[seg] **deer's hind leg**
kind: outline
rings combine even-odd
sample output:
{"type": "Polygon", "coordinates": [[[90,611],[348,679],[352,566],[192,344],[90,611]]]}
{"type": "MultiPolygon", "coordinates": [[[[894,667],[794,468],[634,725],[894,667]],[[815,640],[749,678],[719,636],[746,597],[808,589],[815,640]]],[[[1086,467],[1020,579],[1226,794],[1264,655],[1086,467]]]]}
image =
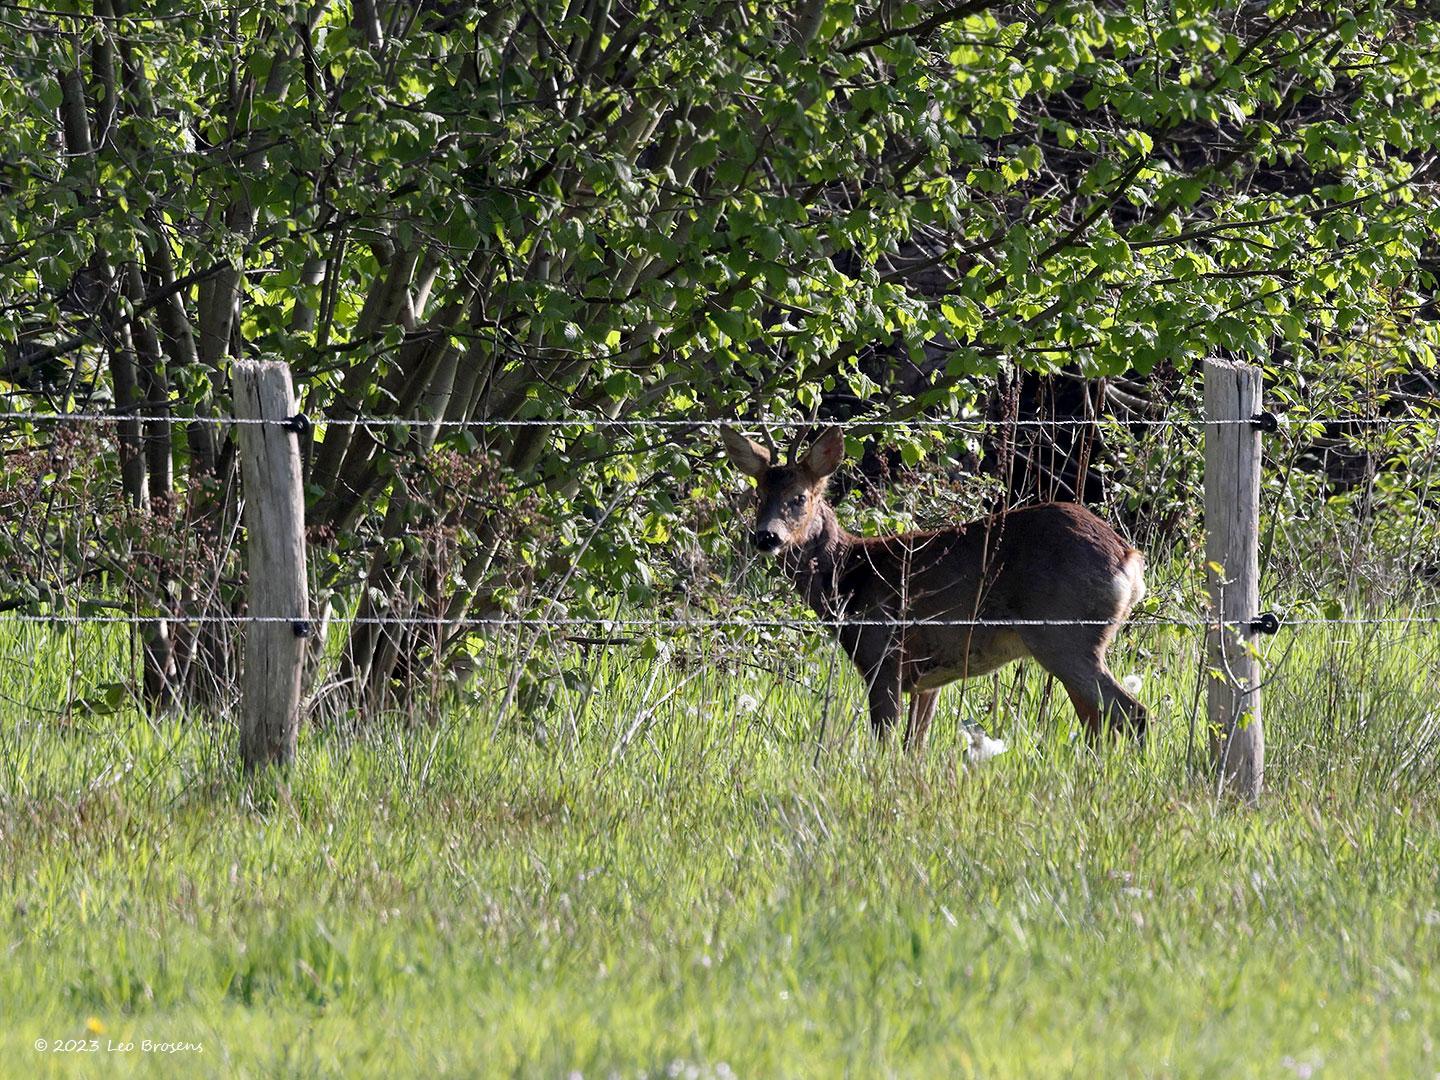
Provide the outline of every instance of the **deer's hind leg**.
{"type": "Polygon", "coordinates": [[[1126,732],[1140,742],[1144,740],[1148,717],[1144,706],[1115,679],[1105,662],[1105,652],[1115,632],[1114,626],[1047,626],[1026,628],[1021,635],[1034,658],[1063,684],[1091,741],[1098,741],[1107,724],[1126,732]]]}
{"type": "Polygon", "coordinates": [[[1097,696],[1091,693],[1080,684],[1071,685],[1062,681],[1068,695],[1089,741],[1093,744],[1098,743],[1102,731],[1101,714],[1097,696]]]}
{"type": "Polygon", "coordinates": [[[1122,731],[1134,738],[1137,743],[1143,744],[1149,717],[1144,706],[1120,684],[1103,664],[1098,669],[1077,677],[1061,678],[1092,743],[1098,743],[1103,732],[1107,727],[1122,731]]]}
{"type": "Polygon", "coordinates": [[[907,749],[918,752],[923,748],[938,705],[939,689],[923,690],[910,693],[908,723],[904,741],[907,749]]]}

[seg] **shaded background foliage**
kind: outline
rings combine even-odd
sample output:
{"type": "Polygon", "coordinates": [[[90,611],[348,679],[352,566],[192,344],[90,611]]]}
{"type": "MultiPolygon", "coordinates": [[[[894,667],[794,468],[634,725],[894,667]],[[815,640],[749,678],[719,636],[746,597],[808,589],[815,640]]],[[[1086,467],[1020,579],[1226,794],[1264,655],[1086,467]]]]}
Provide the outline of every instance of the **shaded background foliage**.
{"type": "MultiPolygon", "coordinates": [[[[1381,2],[1316,9],[1294,3],[795,3],[544,0],[534,4],[249,2],[232,6],[102,0],[69,8],[0,3],[0,381],[10,407],[111,410],[124,417],[103,445],[53,424],[6,420],[5,497],[14,504],[0,584],[9,605],[117,604],[156,617],[145,631],[146,685],[156,700],[224,684],[233,643],[179,615],[241,610],[238,471],[228,430],[230,362],[244,356],[287,359],[318,431],[305,456],[317,595],[340,615],[606,614],[659,601],[719,611],[714,560],[735,538],[708,431],[587,426],[586,419],[730,418],[852,421],[865,524],[969,514],[979,502],[1040,496],[1100,498],[1152,539],[1183,535],[1193,516],[1187,450],[1138,427],[1107,443],[1101,428],[1009,441],[927,429],[924,422],[969,413],[1119,419],[1177,416],[1194,399],[1194,362],[1220,354],[1265,364],[1277,400],[1304,428],[1287,476],[1302,474],[1328,440],[1357,464],[1371,513],[1379,474],[1412,478],[1416,440],[1324,424],[1332,416],[1413,410],[1434,400],[1437,116],[1440,31],[1421,6],[1381,2]],[[914,428],[866,432],[864,419],[914,420],[914,428]],[[358,417],[419,421],[391,427],[356,426],[358,417]]],[[[339,657],[342,676],[379,703],[471,645],[463,629],[352,626],[339,657]]],[[[1324,474],[1280,498],[1344,495],[1357,476],[1324,474]]],[[[1391,481],[1388,505],[1415,509],[1428,501],[1428,485],[1391,481]]]]}

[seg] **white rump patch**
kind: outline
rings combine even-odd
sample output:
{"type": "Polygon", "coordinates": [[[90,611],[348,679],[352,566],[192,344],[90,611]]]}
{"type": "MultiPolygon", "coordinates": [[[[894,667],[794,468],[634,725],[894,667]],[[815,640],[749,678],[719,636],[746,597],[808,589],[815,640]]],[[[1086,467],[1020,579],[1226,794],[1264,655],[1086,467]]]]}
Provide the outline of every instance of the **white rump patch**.
{"type": "Polygon", "coordinates": [[[1143,557],[1136,553],[1130,556],[1123,570],[1116,574],[1114,579],[1116,595],[1127,613],[1141,602],[1146,594],[1146,588],[1143,575],[1144,569],[1143,557]]]}

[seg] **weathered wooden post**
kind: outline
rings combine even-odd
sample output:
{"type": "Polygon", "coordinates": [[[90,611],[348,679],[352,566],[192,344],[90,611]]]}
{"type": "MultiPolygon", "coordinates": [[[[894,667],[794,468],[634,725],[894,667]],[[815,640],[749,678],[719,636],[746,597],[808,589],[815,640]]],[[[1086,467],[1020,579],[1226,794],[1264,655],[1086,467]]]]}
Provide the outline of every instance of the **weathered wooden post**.
{"type": "Polygon", "coordinates": [[[246,771],[292,761],[296,748],[302,675],[309,625],[301,459],[298,435],[302,429],[288,365],[281,362],[236,361],[233,394],[236,419],[266,422],[238,424],[247,542],[249,616],[267,620],[249,623],[244,657],[241,756],[246,771]]]}
{"type": "Polygon", "coordinates": [[[1214,618],[1207,635],[1208,705],[1212,756],[1217,772],[1217,789],[1234,793],[1252,804],[1258,800],[1263,784],[1264,748],[1258,665],[1250,643],[1259,629],[1259,521],[1261,457],[1262,374],[1256,367],[1214,360],[1204,364],[1205,420],[1205,506],[1207,574],[1214,618]]]}

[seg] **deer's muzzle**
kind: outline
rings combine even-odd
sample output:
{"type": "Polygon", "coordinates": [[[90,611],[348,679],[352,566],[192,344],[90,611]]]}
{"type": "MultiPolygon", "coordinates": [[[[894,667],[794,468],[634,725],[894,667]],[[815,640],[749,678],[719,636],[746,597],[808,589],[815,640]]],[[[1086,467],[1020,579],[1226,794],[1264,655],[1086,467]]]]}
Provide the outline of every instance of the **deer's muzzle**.
{"type": "Polygon", "coordinates": [[[782,538],[775,532],[768,529],[759,529],[752,535],[752,542],[756,549],[764,554],[776,554],[782,545],[782,538]]]}

